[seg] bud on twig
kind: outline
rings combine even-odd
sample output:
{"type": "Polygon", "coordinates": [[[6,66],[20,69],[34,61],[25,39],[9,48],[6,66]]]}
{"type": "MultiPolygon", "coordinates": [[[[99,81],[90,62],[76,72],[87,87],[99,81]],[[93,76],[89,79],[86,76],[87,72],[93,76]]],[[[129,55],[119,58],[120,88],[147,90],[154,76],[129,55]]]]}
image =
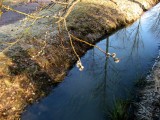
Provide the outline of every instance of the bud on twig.
{"type": "Polygon", "coordinates": [[[80,71],[83,71],[84,67],[79,59],[76,64],[77,68],[79,68],[80,71]]]}

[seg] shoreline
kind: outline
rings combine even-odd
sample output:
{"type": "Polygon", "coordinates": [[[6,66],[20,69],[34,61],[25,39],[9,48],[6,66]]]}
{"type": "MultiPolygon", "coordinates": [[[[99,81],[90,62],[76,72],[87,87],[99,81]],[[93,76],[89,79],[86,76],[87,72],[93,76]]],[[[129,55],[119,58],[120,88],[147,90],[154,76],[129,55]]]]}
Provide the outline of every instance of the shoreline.
{"type": "MultiPolygon", "coordinates": [[[[50,93],[54,85],[60,82],[64,78],[67,73],[68,69],[77,61],[77,57],[74,54],[71,48],[66,31],[62,28],[61,32],[59,33],[56,26],[51,24],[55,20],[51,18],[44,19],[38,20],[30,27],[30,31],[23,31],[31,25],[33,20],[27,19],[27,25],[21,24],[26,22],[26,19],[10,24],[0,27],[2,31],[0,35],[0,39],[4,41],[14,41],[19,40],[16,45],[11,48],[0,55],[1,64],[0,75],[1,80],[0,87],[2,92],[0,94],[1,98],[0,103],[0,120],[18,120],[21,114],[26,106],[45,96],[50,93]],[[39,55],[40,48],[44,48],[39,55]]],[[[121,1],[115,0],[115,2],[107,2],[103,0],[95,1],[87,0],[81,1],[83,2],[79,2],[70,15],[67,19],[67,24],[68,28],[71,32],[75,36],[93,44],[99,41],[99,38],[106,34],[110,34],[119,29],[132,23],[139,18],[144,11],[139,4],[125,0],[121,1]]],[[[79,56],[82,56],[91,46],[78,42],[73,40],[73,44],[79,56]]],[[[57,10],[61,10],[63,8],[59,5],[54,5],[54,6],[35,14],[41,15],[46,14],[53,15],[57,10]]],[[[157,3],[153,0],[151,5],[147,0],[143,0],[144,4],[140,3],[148,9],[155,5],[157,3]]],[[[2,50],[4,46],[2,46],[1,49],[2,50]]]]}
{"type": "Polygon", "coordinates": [[[137,118],[141,120],[142,119],[148,120],[153,119],[159,119],[159,115],[160,115],[159,111],[160,103],[159,105],[160,101],[160,86],[159,82],[160,78],[160,52],[159,50],[159,55],[156,59],[154,64],[149,74],[145,79],[146,83],[145,82],[145,87],[141,89],[138,91],[140,95],[139,97],[140,101],[135,103],[136,106],[138,107],[136,113],[135,112],[136,118],[137,118]]]}

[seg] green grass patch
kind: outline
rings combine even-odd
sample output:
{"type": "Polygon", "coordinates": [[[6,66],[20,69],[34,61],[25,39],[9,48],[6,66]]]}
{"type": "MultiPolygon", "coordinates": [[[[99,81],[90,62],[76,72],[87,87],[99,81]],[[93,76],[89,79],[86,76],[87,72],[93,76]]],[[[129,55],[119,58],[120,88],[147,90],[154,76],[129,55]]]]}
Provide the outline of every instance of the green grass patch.
{"type": "Polygon", "coordinates": [[[129,100],[122,100],[120,99],[115,101],[113,109],[110,110],[108,114],[108,116],[110,119],[111,120],[129,120],[130,119],[130,115],[131,103],[133,103],[129,100]]]}

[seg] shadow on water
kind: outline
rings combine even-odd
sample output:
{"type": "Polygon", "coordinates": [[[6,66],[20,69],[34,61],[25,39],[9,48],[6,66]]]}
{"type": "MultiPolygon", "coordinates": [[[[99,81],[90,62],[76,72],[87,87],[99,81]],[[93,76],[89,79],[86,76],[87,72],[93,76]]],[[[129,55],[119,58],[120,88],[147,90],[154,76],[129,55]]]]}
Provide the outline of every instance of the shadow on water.
{"type": "Polygon", "coordinates": [[[105,52],[116,53],[118,58],[120,58],[120,63],[116,64],[111,58],[107,59],[104,54],[99,51],[95,48],[87,52],[83,58],[82,56],[82,61],[85,67],[84,71],[80,72],[78,70],[75,66],[73,68],[63,82],[57,86],[49,96],[45,98],[40,102],[28,107],[26,112],[22,116],[22,120],[86,120],[122,120],[129,119],[124,114],[124,118],[115,118],[108,115],[117,115],[114,111],[118,110],[122,112],[121,110],[126,108],[124,106],[129,106],[127,101],[133,98],[135,85],[136,80],[140,79],[147,75],[148,72],[151,68],[154,62],[154,60],[158,55],[159,45],[159,37],[154,37],[157,35],[156,31],[159,32],[159,25],[154,25],[159,23],[159,14],[155,11],[159,8],[156,7],[145,14],[144,14],[142,18],[136,22],[132,26],[123,29],[119,31],[113,35],[96,44],[107,51],[105,52]],[[158,17],[151,17],[156,16],[158,17]]]}

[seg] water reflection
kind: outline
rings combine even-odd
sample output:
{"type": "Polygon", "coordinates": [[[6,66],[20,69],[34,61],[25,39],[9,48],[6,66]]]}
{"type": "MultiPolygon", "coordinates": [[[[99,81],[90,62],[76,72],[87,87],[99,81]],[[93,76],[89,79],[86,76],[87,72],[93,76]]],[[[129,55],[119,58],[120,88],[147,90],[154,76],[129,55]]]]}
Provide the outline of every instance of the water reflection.
{"type": "MultiPolygon", "coordinates": [[[[82,61],[85,67],[84,71],[79,72],[77,68],[75,67],[71,70],[65,80],[57,87],[53,91],[50,95],[39,102],[27,108],[27,111],[22,115],[22,120],[85,120],[106,120],[110,119],[106,117],[107,111],[112,110],[114,104],[117,99],[127,99],[133,95],[133,92],[135,81],[140,78],[144,75],[145,76],[155,61],[152,61],[157,57],[158,53],[158,44],[160,39],[154,37],[158,34],[153,34],[153,30],[151,29],[151,25],[158,23],[156,22],[159,17],[158,13],[158,18],[152,17],[155,14],[154,9],[149,12],[143,15],[143,17],[131,26],[123,29],[119,31],[113,35],[98,43],[97,45],[108,52],[117,54],[121,61],[120,63],[116,64],[112,58],[107,59],[103,53],[99,51],[95,48],[88,51],[84,57],[82,57],[82,61]],[[147,27],[149,23],[150,27],[147,27]]],[[[160,32],[160,27],[156,27],[156,31],[160,32]]]]}
{"type": "Polygon", "coordinates": [[[155,19],[150,19],[154,22],[151,22],[154,24],[151,24],[151,30],[155,35],[156,38],[159,38],[160,36],[160,8],[156,11],[158,12],[154,14],[153,17],[155,19]]]}

